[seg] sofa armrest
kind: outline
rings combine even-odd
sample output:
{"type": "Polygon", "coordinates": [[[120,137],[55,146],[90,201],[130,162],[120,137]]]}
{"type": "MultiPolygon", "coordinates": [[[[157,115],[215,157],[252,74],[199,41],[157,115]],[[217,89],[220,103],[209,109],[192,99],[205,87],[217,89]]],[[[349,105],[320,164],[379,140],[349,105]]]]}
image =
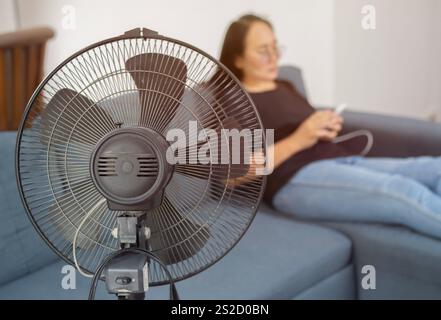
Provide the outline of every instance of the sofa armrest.
{"type": "Polygon", "coordinates": [[[374,146],[367,156],[374,157],[406,157],[421,156],[425,155],[430,156],[436,156],[441,155],[441,125],[426,121],[408,118],[350,111],[343,114],[345,121],[342,134],[361,129],[366,129],[372,132],[374,139],[374,146]]]}

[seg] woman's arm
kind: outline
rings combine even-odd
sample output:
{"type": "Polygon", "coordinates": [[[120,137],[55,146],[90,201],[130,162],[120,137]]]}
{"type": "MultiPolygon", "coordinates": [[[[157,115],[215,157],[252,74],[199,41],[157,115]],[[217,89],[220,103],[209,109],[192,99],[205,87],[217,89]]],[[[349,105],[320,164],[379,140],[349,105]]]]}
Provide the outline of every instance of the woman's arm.
{"type": "MultiPolygon", "coordinates": [[[[342,128],[343,119],[332,111],[327,110],[325,111],[317,111],[309,117],[291,134],[285,138],[280,140],[273,145],[268,147],[266,161],[268,161],[267,166],[271,172],[280,165],[294,155],[315,145],[320,140],[330,140],[334,139],[342,128]],[[274,157],[269,156],[273,151],[274,157]]],[[[258,176],[256,173],[258,168],[263,169],[265,161],[262,160],[264,154],[260,153],[256,153],[251,156],[249,168],[246,174],[240,177],[228,179],[227,185],[231,186],[238,185],[251,181],[258,176]]]]}
{"type": "MultiPolygon", "coordinates": [[[[271,154],[271,152],[274,152],[274,156],[273,159],[269,156],[266,158],[268,170],[271,172],[289,158],[302,150],[302,144],[300,144],[297,138],[291,135],[286,138],[281,140],[267,148],[267,154],[271,154]],[[270,161],[273,160],[273,163],[270,161]]],[[[265,161],[262,159],[264,158],[263,153],[255,153],[251,155],[250,163],[247,172],[245,175],[235,178],[231,178],[226,180],[226,184],[230,187],[241,185],[251,181],[258,177],[257,172],[259,168],[263,170],[265,161]]]]}

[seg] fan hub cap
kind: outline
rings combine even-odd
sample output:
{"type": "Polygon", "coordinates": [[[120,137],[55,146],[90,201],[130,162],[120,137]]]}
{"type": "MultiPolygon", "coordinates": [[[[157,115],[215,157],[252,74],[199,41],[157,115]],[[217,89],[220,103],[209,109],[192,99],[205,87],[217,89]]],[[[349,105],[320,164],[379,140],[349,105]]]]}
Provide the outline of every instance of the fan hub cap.
{"type": "Polygon", "coordinates": [[[117,210],[148,210],[160,205],[163,190],[170,178],[173,168],[166,160],[166,151],[169,146],[168,142],[159,134],[151,129],[138,127],[118,129],[104,136],[97,144],[91,158],[91,174],[93,181],[100,192],[108,200],[109,208],[117,210]]]}

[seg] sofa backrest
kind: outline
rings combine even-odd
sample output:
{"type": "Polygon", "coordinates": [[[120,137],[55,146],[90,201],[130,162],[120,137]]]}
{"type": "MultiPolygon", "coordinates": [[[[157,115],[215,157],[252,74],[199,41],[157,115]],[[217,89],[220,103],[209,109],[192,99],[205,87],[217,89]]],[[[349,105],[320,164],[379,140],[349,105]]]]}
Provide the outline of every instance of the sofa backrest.
{"type": "MultiPolygon", "coordinates": [[[[434,123],[422,120],[388,115],[353,111],[349,110],[344,113],[345,122],[342,134],[361,129],[367,129],[373,134],[374,140],[374,146],[367,156],[374,157],[404,157],[427,156],[439,156],[441,151],[439,146],[441,138],[441,125],[438,123],[434,123]]],[[[301,70],[293,65],[280,66],[279,73],[279,79],[288,81],[295,86],[298,92],[308,99],[303,79],[301,70]]],[[[361,151],[360,145],[364,146],[365,138],[361,137],[343,143],[347,147],[356,153],[361,151]]]]}
{"type": "Polygon", "coordinates": [[[0,133],[0,285],[11,281],[51,263],[58,258],[50,249],[40,237],[30,221],[21,202],[15,176],[15,152],[16,132],[8,132],[4,131],[0,133]]]}
{"type": "Polygon", "coordinates": [[[284,66],[279,67],[279,73],[278,78],[281,80],[289,81],[304,98],[308,99],[308,97],[306,87],[303,78],[302,72],[300,68],[294,66],[288,65],[284,66]]]}

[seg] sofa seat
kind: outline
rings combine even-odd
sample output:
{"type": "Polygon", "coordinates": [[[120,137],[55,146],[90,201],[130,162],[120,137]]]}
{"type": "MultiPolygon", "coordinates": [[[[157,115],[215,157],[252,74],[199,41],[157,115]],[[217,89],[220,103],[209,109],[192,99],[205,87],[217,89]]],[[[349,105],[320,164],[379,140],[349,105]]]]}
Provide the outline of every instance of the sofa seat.
{"type": "Polygon", "coordinates": [[[371,265],[375,267],[376,273],[376,290],[366,290],[358,286],[358,297],[362,299],[441,299],[441,247],[439,239],[423,235],[401,226],[361,223],[327,223],[323,226],[334,228],[345,234],[351,239],[354,251],[354,266],[357,271],[357,281],[360,285],[362,276],[361,269],[364,265],[371,265]]]}
{"type": "MultiPolygon", "coordinates": [[[[351,262],[351,242],[343,235],[330,229],[306,223],[295,222],[263,206],[259,211],[249,230],[235,247],[222,259],[211,267],[191,278],[177,283],[178,290],[182,299],[289,299],[299,296],[304,292],[308,296],[308,290],[318,296],[346,299],[355,298],[354,294],[355,288],[351,262]]],[[[0,287],[0,299],[86,299],[90,280],[77,274],[77,290],[64,290],[61,286],[63,261],[59,260],[0,287]]],[[[148,293],[149,299],[168,299],[168,286],[154,287],[148,293]]],[[[101,299],[114,298],[105,292],[104,285],[101,283],[96,297],[101,299]]]]}

